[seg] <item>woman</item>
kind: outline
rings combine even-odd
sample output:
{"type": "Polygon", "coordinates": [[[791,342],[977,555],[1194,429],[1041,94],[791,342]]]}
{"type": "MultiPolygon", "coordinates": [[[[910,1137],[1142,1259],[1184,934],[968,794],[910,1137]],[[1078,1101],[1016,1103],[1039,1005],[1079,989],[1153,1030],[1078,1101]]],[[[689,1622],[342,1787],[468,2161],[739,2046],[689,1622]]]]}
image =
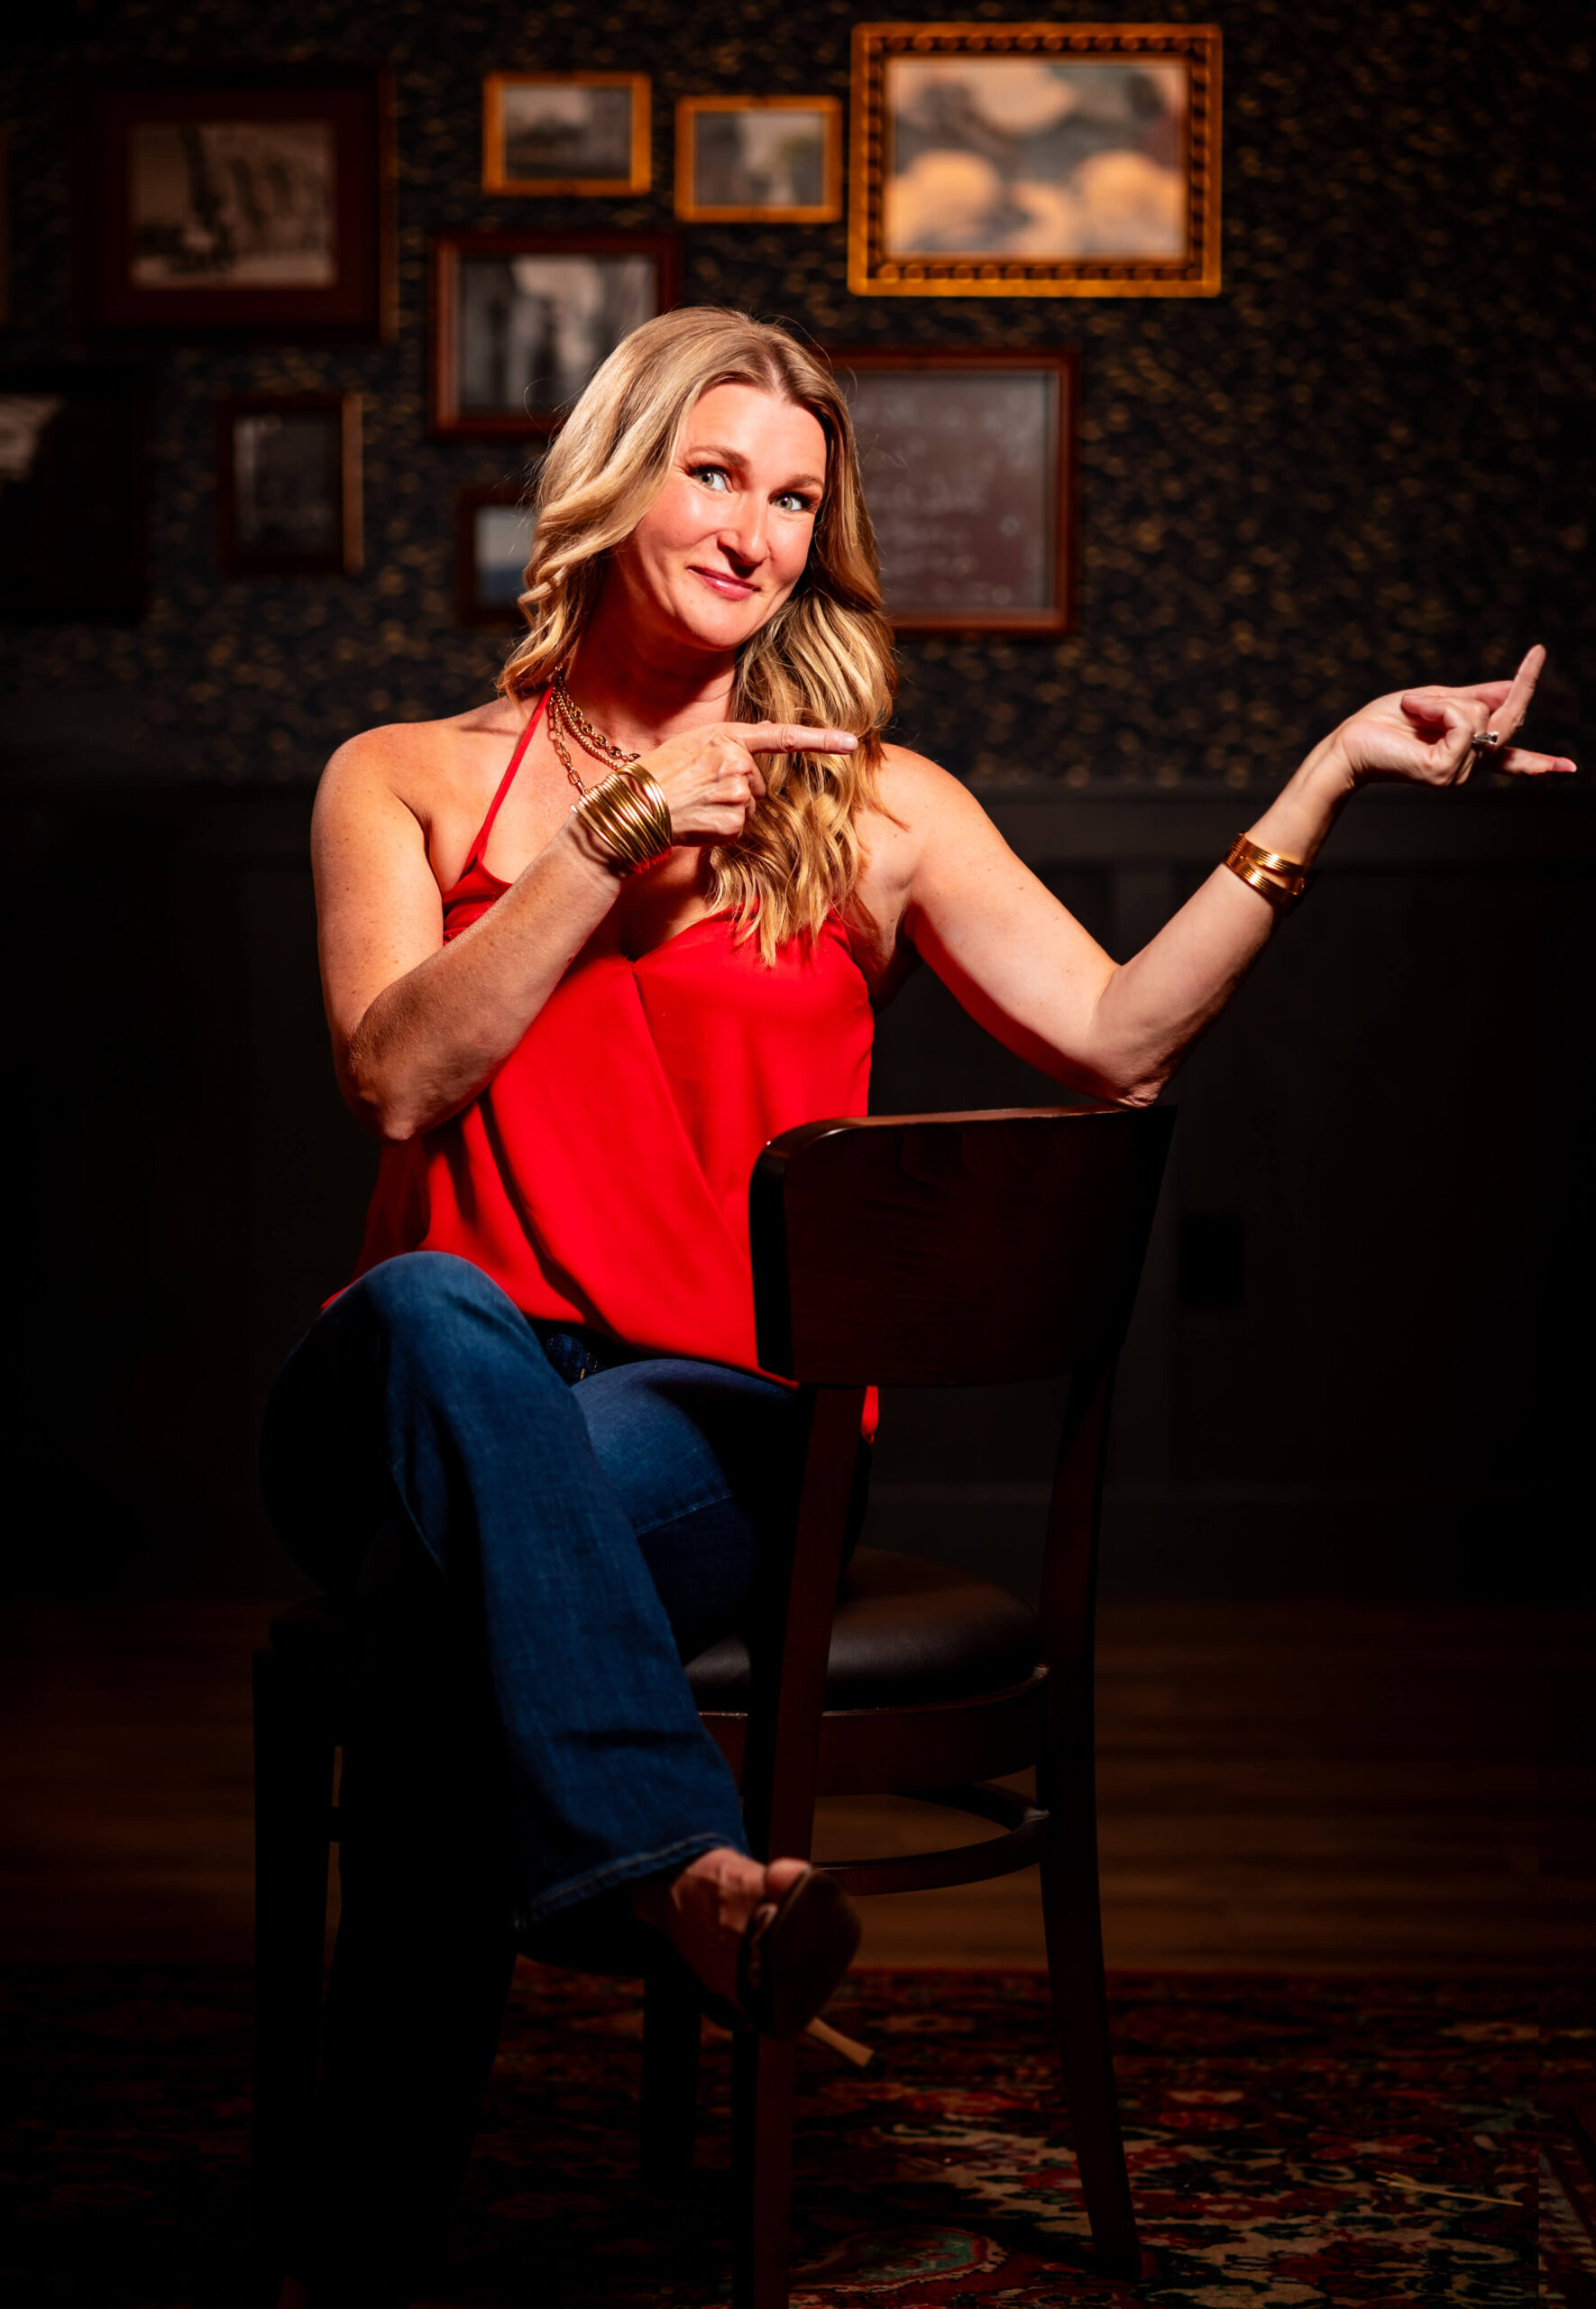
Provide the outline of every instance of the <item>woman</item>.
{"type": "Polygon", "coordinates": [[[283,1538],[317,1578],[361,1594],[373,1637],[371,1818],[392,1823],[365,1892],[345,1851],[344,1996],[356,2007],[362,1902],[371,1916],[370,1964],[426,1892],[391,1855],[416,1838],[417,1789],[470,1722],[499,1773],[484,1817],[503,1828],[503,1896],[520,1934],[586,1924],[619,1900],[672,1944],[710,1995],[783,2032],[818,2010],[852,1951],[852,1919],[799,1858],[748,1856],[731,1780],[699,1724],[678,1660],[737,1622],[761,1524],[788,1504],[797,1446],[793,1394],[757,1370],[748,1261],[747,1183],[760,1145],[798,1121],[865,1108],[872,1011],[923,960],[1007,1046],[1071,1087],[1128,1104],[1151,1101],[1263,947],[1346,798],[1371,779],[1460,783],[1479,753],[1526,775],[1573,767],[1511,746],[1542,660],[1532,649],[1514,680],[1387,696],[1318,743],[1234,851],[1141,954],[1117,966],[1007,849],[968,790],[931,762],[881,740],[894,693],[890,650],[847,408],[830,373],[782,330],[716,310],[677,310],[638,329],[597,373],[546,458],[523,608],[528,625],[491,704],[439,722],[371,731],[339,749],[318,793],[314,836],[323,975],[339,1077],[348,1103],[384,1147],[358,1279],[325,1311],[279,1381],[266,1434],[267,1489],[283,1538]],[[422,1706],[443,1651],[453,1660],[450,1706],[422,1706]]]}

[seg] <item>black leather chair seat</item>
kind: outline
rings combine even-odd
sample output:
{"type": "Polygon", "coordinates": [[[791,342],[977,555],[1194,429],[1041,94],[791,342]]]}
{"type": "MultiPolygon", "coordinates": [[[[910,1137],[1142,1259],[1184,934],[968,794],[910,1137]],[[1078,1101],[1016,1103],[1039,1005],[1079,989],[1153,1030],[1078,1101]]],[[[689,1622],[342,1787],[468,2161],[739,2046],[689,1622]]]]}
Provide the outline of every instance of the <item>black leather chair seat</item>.
{"type": "MultiPolygon", "coordinates": [[[[962,1697],[1021,1683],[1032,1673],[1040,1651],[1035,1614],[1001,1587],[933,1561],[885,1550],[859,1548],[843,1578],[832,1633],[825,1699],[828,1709],[898,1706],[962,1697]]],[[[349,1605],[324,1595],[292,1605],[273,1619],[270,1641],[279,1655],[335,1673],[348,1664],[353,1621],[349,1605]]],[[[700,1709],[739,1712],[747,1707],[749,1665],[745,1640],[733,1634],[715,1643],[687,1663],[689,1680],[700,1709]]]]}
{"type": "MultiPolygon", "coordinates": [[[[1000,1689],[1027,1680],[1039,1660],[1039,1628],[1034,1614],[1004,1588],[934,1561],[885,1550],[859,1548],[843,1577],[831,1637],[825,1696],[827,1709],[864,1708],[948,1700],[1000,1689]]],[[[727,1636],[687,1663],[689,1680],[701,1711],[742,1711],[748,1705],[749,1661],[743,1638],[727,1636]]]]}

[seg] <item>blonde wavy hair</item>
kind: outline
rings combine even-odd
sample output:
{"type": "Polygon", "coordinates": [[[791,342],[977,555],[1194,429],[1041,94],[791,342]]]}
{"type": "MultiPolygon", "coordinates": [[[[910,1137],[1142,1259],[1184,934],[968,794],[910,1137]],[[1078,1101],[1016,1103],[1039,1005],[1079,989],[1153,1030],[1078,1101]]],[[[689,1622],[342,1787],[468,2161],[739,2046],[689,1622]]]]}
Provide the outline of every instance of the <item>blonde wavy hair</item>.
{"type": "Polygon", "coordinates": [[[850,731],[862,741],[855,754],[767,756],[761,761],[767,789],[738,840],[709,851],[711,904],[733,910],[741,935],[755,934],[765,962],[794,935],[817,936],[830,912],[853,900],[863,858],[857,822],[876,799],[876,775],[896,685],[891,628],[884,613],[874,533],[866,507],[850,414],[831,373],[783,328],[722,308],[675,309],[637,327],[610,354],[573,408],[546,458],[532,493],[537,526],[518,603],[529,629],[505,661],[498,687],[516,699],[540,691],[573,657],[598,603],[610,552],[631,533],[670,477],[687,419],[702,394],[722,382],[746,384],[810,411],[827,437],[827,475],[806,567],[789,598],[743,647],[737,667],[729,718],[793,722],[850,731]]]}

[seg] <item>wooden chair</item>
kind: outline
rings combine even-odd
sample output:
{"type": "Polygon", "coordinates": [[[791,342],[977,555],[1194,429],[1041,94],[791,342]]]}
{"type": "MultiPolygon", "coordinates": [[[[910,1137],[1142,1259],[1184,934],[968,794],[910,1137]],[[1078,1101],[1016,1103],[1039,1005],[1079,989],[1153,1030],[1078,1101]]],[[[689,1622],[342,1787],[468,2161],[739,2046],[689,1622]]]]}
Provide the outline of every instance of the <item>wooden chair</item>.
{"type": "MultiPolygon", "coordinates": [[[[688,1663],[704,1722],[739,1778],[751,1850],[807,1854],[818,1797],[889,1792],[916,1796],[999,1825],[1002,1835],[936,1853],[835,1864],[830,1871],[855,1896],[974,1882],[1040,1863],[1052,2002],[1075,2148],[1097,2261],[1105,2273],[1137,2276],[1142,2264],[1117,2113],[1102,1964],[1094,1797],[1092,1639],[1098,1505],[1113,1371],[1134,1298],[1173,1123],[1171,1111],[1095,1108],[814,1123],[774,1140],[757,1163],[750,1201],[759,1361],[800,1384],[811,1409],[809,1449],[791,1544],[761,1558],[748,1628],[688,1663]],[[913,1557],[860,1548],[844,1571],[866,1387],[966,1385],[1069,1377],[1036,1613],[995,1585],[913,1557]],[[1035,1801],[989,1783],[1035,1766],[1035,1801]]],[[[256,1662],[257,1967],[256,2180],[269,2228],[288,2193],[314,2091],[334,1751],[339,1730],[345,1622],[325,1600],[282,1615],[256,1662]]],[[[786,2309],[794,2050],[739,2029],[733,2055],[738,2309],[786,2309]]],[[[642,2122],[645,2169],[667,2186],[691,2161],[700,2030],[696,2008],[664,1968],[647,1973],[642,2122]]]]}

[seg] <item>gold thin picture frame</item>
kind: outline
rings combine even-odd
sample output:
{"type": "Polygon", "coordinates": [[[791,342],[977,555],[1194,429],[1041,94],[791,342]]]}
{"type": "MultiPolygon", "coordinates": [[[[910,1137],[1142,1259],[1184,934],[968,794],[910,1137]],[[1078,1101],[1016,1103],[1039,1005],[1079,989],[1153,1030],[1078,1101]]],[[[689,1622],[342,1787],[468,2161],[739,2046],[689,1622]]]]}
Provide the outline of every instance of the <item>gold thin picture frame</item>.
{"type": "Polygon", "coordinates": [[[482,95],[482,189],[487,192],[519,196],[572,196],[614,197],[649,191],[652,182],[652,103],[650,77],[638,73],[548,73],[531,71],[503,71],[485,76],[482,95]],[[505,159],[505,89],[523,86],[630,89],[630,166],[623,175],[518,178],[509,175],[505,159]]]}
{"type": "Polygon", "coordinates": [[[842,214],[842,105],[836,97],[710,96],[681,98],[676,106],[674,214],[679,220],[700,222],[822,223],[839,221],[842,214]],[[817,204],[720,205],[698,202],[695,193],[697,120],[704,114],[772,110],[815,113],[824,119],[823,196],[817,204]]]}
{"type": "Polygon", "coordinates": [[[1221,290],[1220,125],[1222,36],[1214,24],[1051,23],[999,24],[964,23],[858,24],[853,31],[848,279],[852,294],[927,297],[1213,296],[1221,290]],[[1014,255],[1000,250],[889,253],[885,242],[885,195],[894,170],[886,78],[894,60],[961,57],[1123,62],[1171,60],[1186,66],[1188,96],[1182,152],[1186,194],[1186,249],[1180,257],[1014,255]]]}

